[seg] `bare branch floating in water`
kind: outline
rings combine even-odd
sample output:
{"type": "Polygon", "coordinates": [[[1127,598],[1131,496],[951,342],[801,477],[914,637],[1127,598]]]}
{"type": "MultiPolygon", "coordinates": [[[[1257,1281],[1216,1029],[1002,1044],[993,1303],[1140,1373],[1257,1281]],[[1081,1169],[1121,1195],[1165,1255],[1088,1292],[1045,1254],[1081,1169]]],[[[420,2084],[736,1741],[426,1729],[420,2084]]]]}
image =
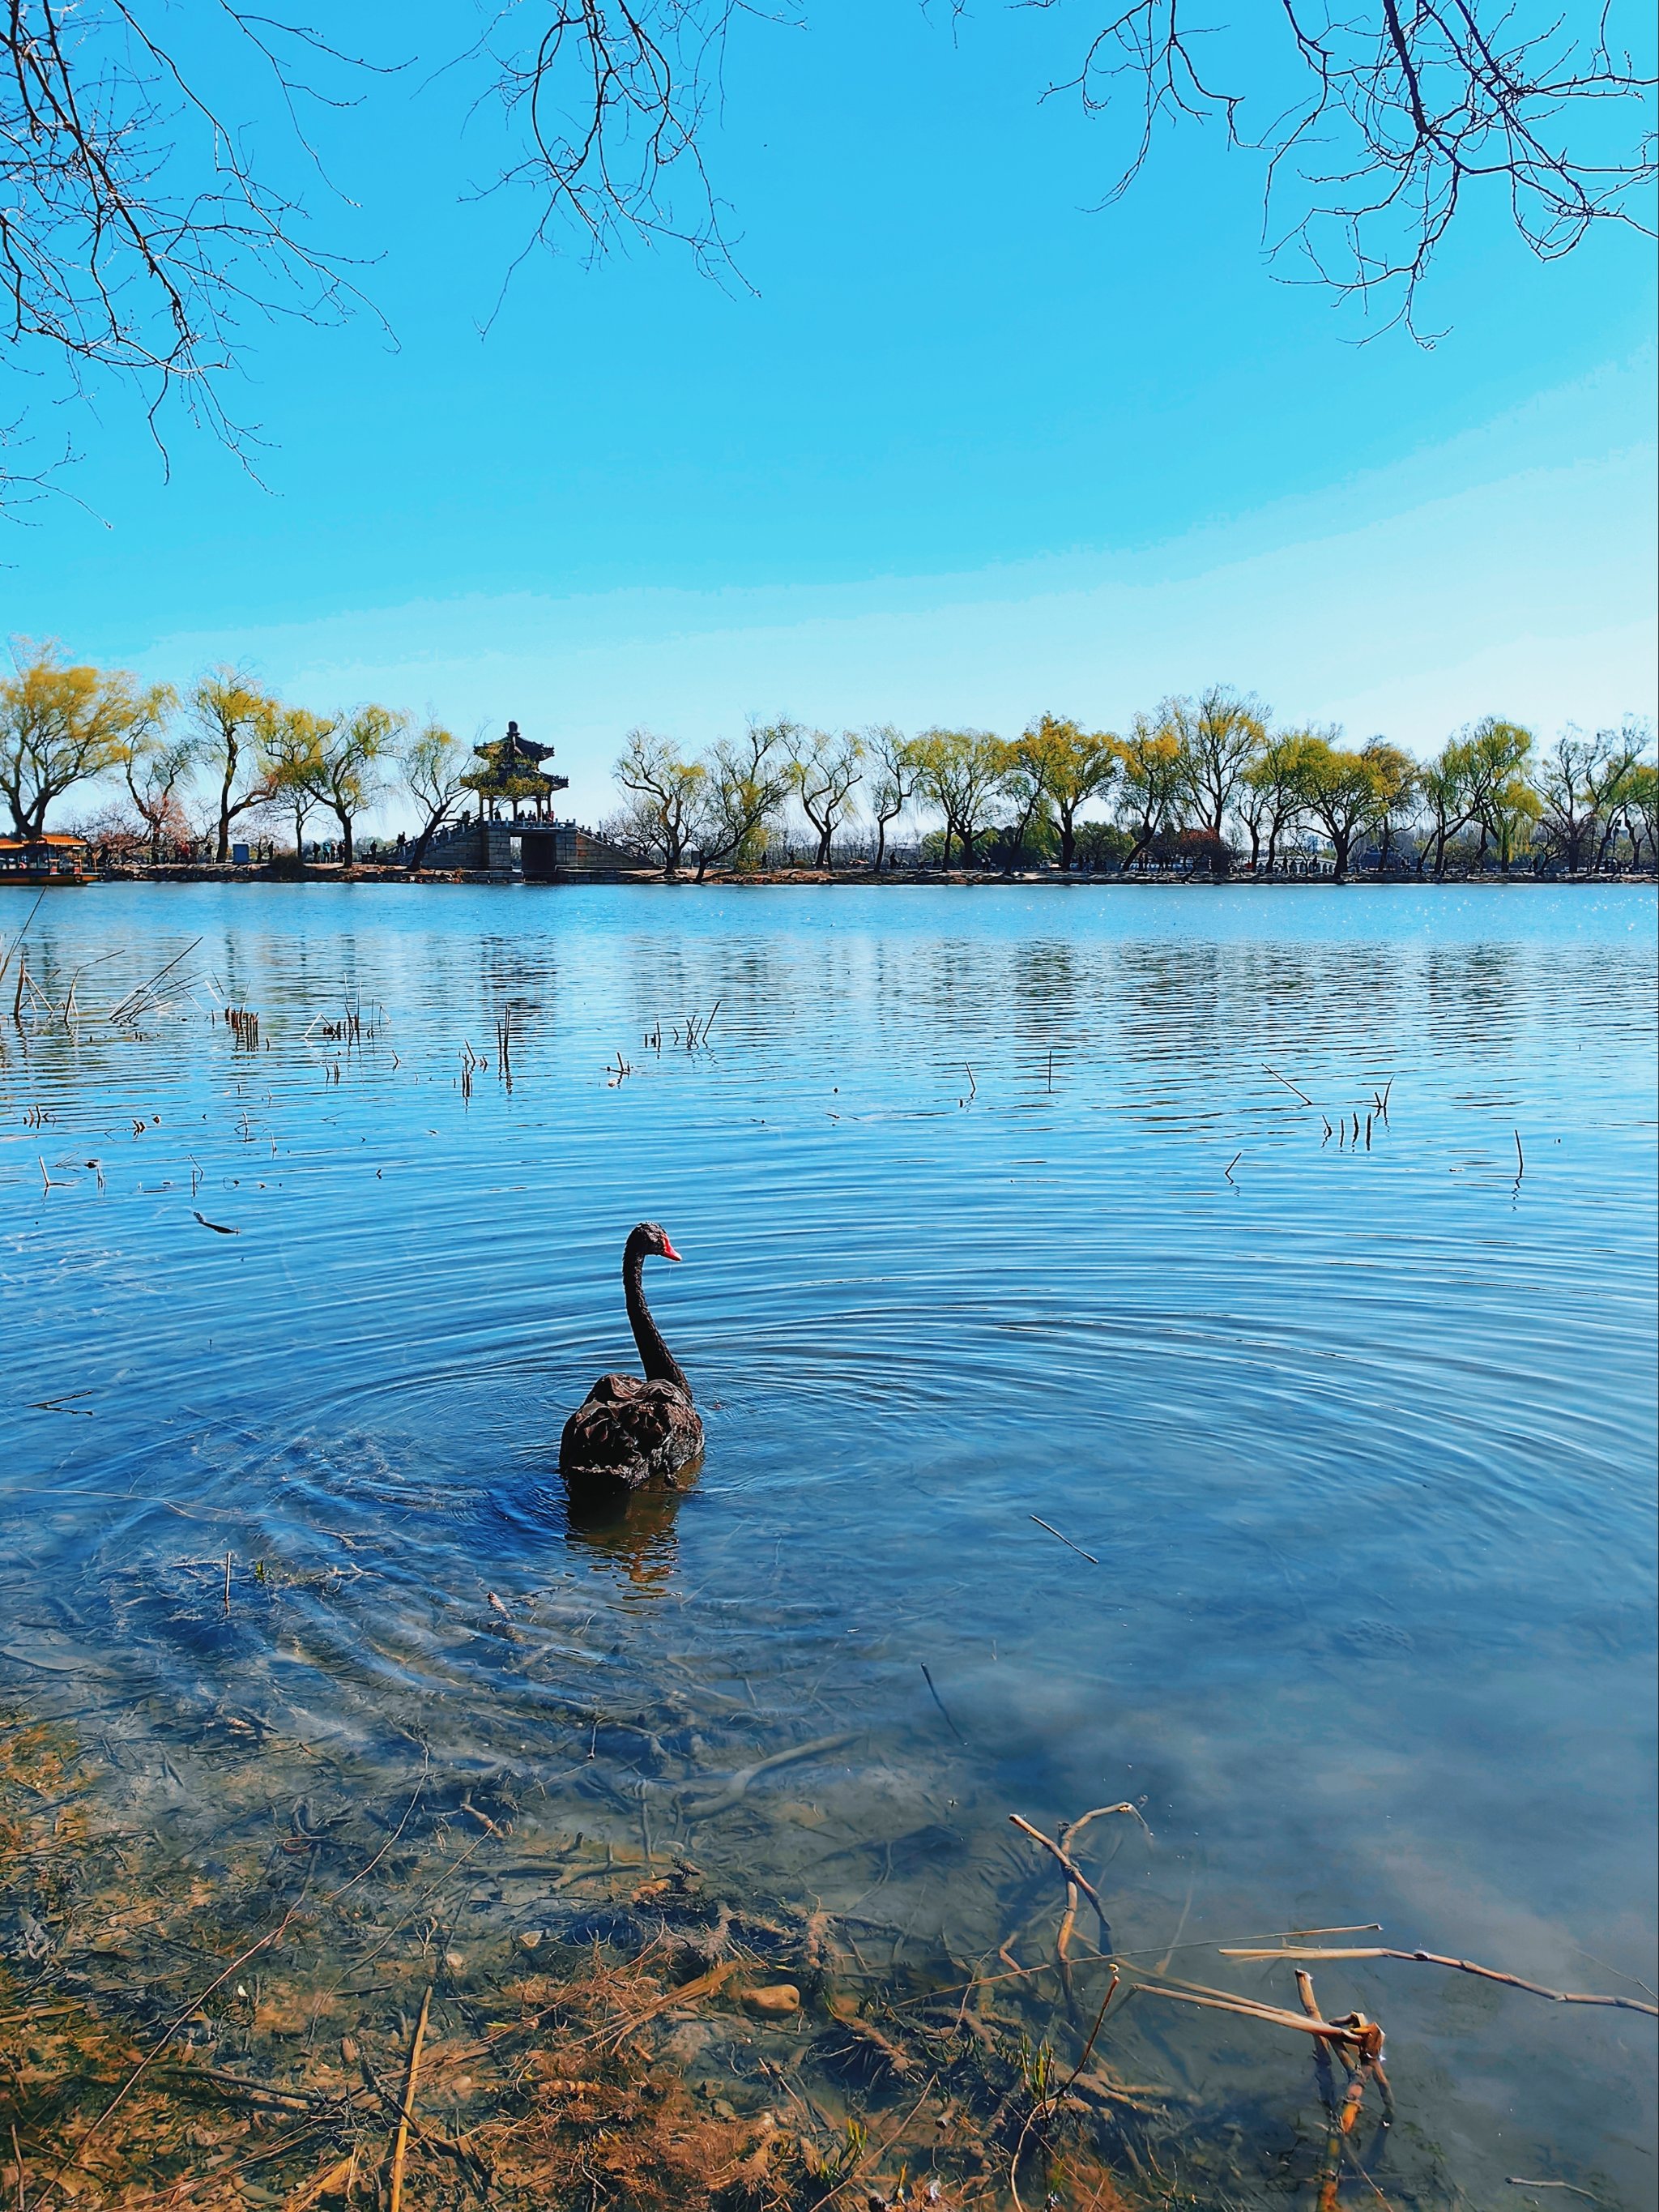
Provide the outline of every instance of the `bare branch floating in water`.
{"type": "Polygon", "coordinates": [[[1039,1516],[1032,1514],[1030,1519],[1090,1563],[1097,1565],[1100,1565],[1099,1559],[1085,1550],[1039,1516]]]}
{"type": "Polygon", "coordinates": [[[1272,1068],[1264,1065],[1264,1071],[1291,1091],[1306,1105],[1312,1106],[1313,1103],[1297,1085],[1272,1068]]]}
{"type": "Polygon", "coordinates": [[[1659,2018],[1659,2005],[1620,1996],[1559,1991],[1499,1970],[1490,1969],[1466,1960],[1419,1950],[1411,1951],[1386,1948],[1326,1948],[1316,1947],[1295,1947],[1287,1948],[1223,1948],[1221,1955],[1254,1960],[1319,1958],[1335,1960],[1393,1959],[1418,1963],[1431,1963],[1535,1994],[1556,2002],[1585,2004],[1627,2009],[1659,2018]]]}
{"type": "Polygon", "coordinates": [[[921,1662],[921,1667],[933,1700],[954,1735],[962,1742],[966,1741],[943,1703],[926,1662],[921,1662]]]}

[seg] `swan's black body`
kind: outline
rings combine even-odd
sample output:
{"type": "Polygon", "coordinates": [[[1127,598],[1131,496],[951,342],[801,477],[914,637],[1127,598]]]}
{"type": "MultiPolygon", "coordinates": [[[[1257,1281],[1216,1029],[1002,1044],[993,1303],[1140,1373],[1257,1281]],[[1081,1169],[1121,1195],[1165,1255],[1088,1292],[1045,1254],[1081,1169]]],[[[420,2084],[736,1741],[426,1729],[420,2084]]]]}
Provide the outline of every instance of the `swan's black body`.
{"type": "Polygon", "coordinates": [[[617,1372],[601,1376],[564,1427],[560,1449],[560,1468],[569,1480],[632,1488],[673,1485],[681,1471],[702,1455],[704,1435],[686,1376],[668,1351],[647,1305],[641,1285],[642,1261],[647,1253],[677,1261],[679,1257],[662,1229],[655,1224],[640,1224],[630,1232],[624,1249],[623,1273],[628,1315],[644,1370],[643,1378],[617,1372]]]}

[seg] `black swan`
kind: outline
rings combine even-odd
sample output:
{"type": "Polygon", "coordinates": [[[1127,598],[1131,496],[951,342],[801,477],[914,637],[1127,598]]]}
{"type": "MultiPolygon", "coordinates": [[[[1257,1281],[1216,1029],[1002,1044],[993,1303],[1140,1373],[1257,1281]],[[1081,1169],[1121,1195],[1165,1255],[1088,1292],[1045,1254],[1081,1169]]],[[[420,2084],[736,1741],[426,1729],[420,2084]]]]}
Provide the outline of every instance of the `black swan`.
{"type": "Polygon", "coordinates": [[[644,1370],[644,1378],[617,1372],[602,1375],[564,1427],[560,1445],[560,1468],[568,1478],[638,1490],[653,1483],[674,1487],[678,1473],[702,1455],[705,1442],[689,1381],[666,1346],[646,1304],[641,1285],[642,1261],[647,1254],[678,1261],[679,1258],[663,1228],[653,1223],[641,1223],[631,1231],[623,1249],[623,1276],[628,1314],[644,1370]]]}

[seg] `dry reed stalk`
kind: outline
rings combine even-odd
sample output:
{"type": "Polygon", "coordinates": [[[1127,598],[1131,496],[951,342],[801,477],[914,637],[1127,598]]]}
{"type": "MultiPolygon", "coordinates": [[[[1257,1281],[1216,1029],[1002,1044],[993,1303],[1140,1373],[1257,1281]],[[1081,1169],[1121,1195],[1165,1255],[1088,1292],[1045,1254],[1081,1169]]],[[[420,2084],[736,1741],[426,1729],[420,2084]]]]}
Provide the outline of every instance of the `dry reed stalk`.
{"type": "Polygon", "coordinates": [[[1560,2190],[1581,2197],[1592,2203],[1598,2202],[1590,2192],[1571,2184],[1557,2180],[1528,2179],[1518,2177],[1504,2177],[1508,2185],[1528,2188],[1540,2188],[1560,2190]]]}
{"type": "MultiPolygon", "coordinates": [[[[1318,2172],[1317,2212],[1336,2212],[1341,2168],[1341,2134],[1328,2048],[1322,2041],[1316,2044],[1316,2063],[1327,2120],[1326,2141],[1318,2172]]],[[[1302,1969],[1296,1970],[1296,1980],[1303,2008],[1311,2021],[1321,2017],[1310,1977],[1302,1969]]]]}
{"type": "Polygon", "coordinates": [[[409,2133],[432,1996],[434,1984],[429,1982],[423,1994],[410,2050],[391,2167],[388,2212],[401,2212],[409,2133]]]}
{"type": "Polygon", "coordinates": [[[1033,1514],[1029,1518],[1093,1565],[1098,1565],[1100,1562],[1095,1556],[1088,1553],[1039,1516],[1033,1514]]]}
{"type": "Polygon", "coordinates": [[[944,1704],[935,1686],[927,1662],[921,1662],[921,1670],[933,1699],[953,1735],[958,1741],[965,1743],[965,1740],[944,1704]]]}
{"type": "Polygon", "coordinates": [[[1103,1902],[1097,1889],[1063,1847],[1018,1814],[1008,1815],[1011,1822],[1050,1853],[1065,1871],[1070,1882],[1073,1882],[1089,1899],[1096,1912],[1103,1942],[1109,1945],[1110,1933],[1103,1902]]]}
{"type": "Polygon", "coordinates": [[[137,1002],[154,993],[155,984],[178,967],[203,940],[198,937],[172,961],[167,963],[145,982],[137,987],[124,998],[106,1018],[112,1023],[131,1018],[138,1009],[137,1002]]]}
{"type": "Polygon", "coordinates": [[[1332,2021],[1312,2018],[1231,1992],[1173,1980],[1167,1982],[1147,1979],[1134,1985],[1148,1994],[1217,2009],[1307,2033],[1337,2045],[1368,2063],[1380,2058],[1384,2039],[1381,2027],[1358,2011],[1332,2021]]]}
{"type": "Polygon", "coordinates": [[[1291,1091],[1306,1105],[1312,1106],[1314,1103],[1292,1083],[1276,1071],[1264,1065],[1264,1071],[1291,1091]]]}
{"type": "Polygon", "coordinates": [[[45,896],[43,890],[37,895],[37,898],[17,935],[14,938],[3,957],[0,959],[0,981],[3,981],[13,955],[16,953],[45,896]]]}
{"type": "Polygon", "coordinates": [[[1490,1969],[1468,1960],[1421,1950],[1407,1951],[1383,1947],[1346,1948],[1302,1947],[1274,1949],[1221,1947],[1221,1955],[1255,1960],[1285,1959],[1393,1959],[1418,1963],[1430,1963],[1519,1989],[1558,2002],[1586,2004],[1628,2009],[1659,2018],[1659,2005],[1613,1995],[1559,1991],[1502,1971],[1490,1969]]]}

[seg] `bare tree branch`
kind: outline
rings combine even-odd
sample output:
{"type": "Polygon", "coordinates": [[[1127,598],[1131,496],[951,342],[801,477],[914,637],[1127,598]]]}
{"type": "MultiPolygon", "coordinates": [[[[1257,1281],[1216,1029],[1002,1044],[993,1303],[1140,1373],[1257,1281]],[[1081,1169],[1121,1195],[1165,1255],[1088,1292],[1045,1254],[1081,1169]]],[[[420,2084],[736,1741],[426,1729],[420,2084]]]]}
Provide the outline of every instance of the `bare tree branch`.
{"type": "MultiPolygon", "coordinates": [[[[1550,15],[1503,0],[1280,0],[1264,22],[1241,18],[1233,46],[1236,70],[1287,67],[1303,81],[1257,132],[1246,127],[1244,111],[1267,97],[1214,82],[1198,58],[1220,33],[1190,25],[1178,0],[1133,0],[1093,34],[1077,74],[1049,91],[1074,93],[1087,114],[1131,114],[1131,145],[1107,198],[1118,199],[1143,172],[1160,129],[1188,121],[1220,120],[1231,144],[1263,155],[1270,255],[1340,295],[1387,307],[1383,328],[1401,322],[1425,343],[1416,314],[1419,291],[1473,185],[1502,188],[1516,231],[1540,260],[1560,258],[1599,224],[1624,224],[1651,235],[1650,198],[1656,172],[1649,99],[1656,80],[1608,42],[1607,9],[1586,33],[1573,30],[1570,13],[1550,15]],[[1274,210],[1289,202],[1283,228],[1273,235],[1274,210]],[[1281,52],[1263,37],[1279,22],[1281,52]]],[[[1056,8],[1063,0],[1017,0],[1023,6],[1056,8]]]]}

